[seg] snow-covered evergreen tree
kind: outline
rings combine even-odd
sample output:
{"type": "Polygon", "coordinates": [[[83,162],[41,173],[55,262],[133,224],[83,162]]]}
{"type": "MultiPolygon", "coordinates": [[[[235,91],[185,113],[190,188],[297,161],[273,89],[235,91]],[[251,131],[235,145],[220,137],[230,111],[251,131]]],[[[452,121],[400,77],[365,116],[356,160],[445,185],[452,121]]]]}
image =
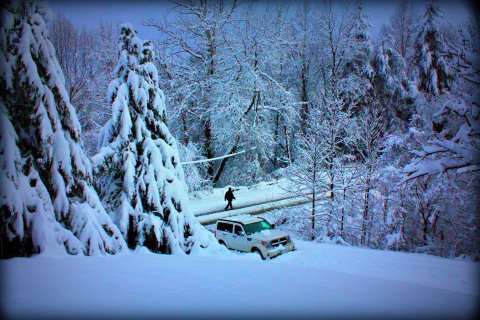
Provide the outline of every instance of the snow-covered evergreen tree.
{"type": "Polygon", "coordinates": [[[430,95],[437,96],[441,94],[444,90],[448,90],[451,86],[452,75],[445,60],[446,49],[442,34],[439,27],[440,19],[443,15],[440,8],[436,2],[429,2],[426,7],[415,45],[414,62],[416,66],[414,73],[414,79],[420,91],[430,95]]]}
{"type": "Polygon", "coordinates": [[[184,252],[188,253],[197,248],[218,245],[212,234],[202,227],[189,211],[183,173],[175,140],[166,126],[165,98],[159,87],[158,71],[152,62],[154,53],[151,41],[144,42],[138,38],[135,29],[129,24],[120,25],[121,32],[118,45],[119,61],[115,71],[116,78],[109,85],[109,99],[112,104],[112,117],[103,129],[100,138],[102,149],[94,158],[102,177],[101,189],[107,207],[113,212],[114,218],[131,249],[142,245],[154,252],[167,253],[184,252]]]}
{"type": "Polygon", "coordinates": [[[414,90],[412,82],[408,80],[407,73],[407,67],[404,59],[395,48],[394,39],[392,36],[387,36],[377,47],[372,58],[372,64],[374,71],[373,83],[376,93],[376,97],[381,105],[389,109],[384,114],[392,120],[395,118],[399,119],[405,125],[410,119],[414,111],[414,97],[412,93],[414,90]]]}
{"type": "MultiPolygon", "coordinates": [[[[431,118],[421,118],[416,121],[415,128],[409,133],[416,143],[411,146],[413,159],[405,169],[411,179],[433,174],[452,173],[460,174],[467,173],[474,173],[480,171],[480,109],[478,105],[480,84],[480,73],[476,66],[475,49],[462,40],[462,45],[452,45],[453,49],[457,48],[458,55],[457,70],[457,77],[450,85],[452,90],[434,100],[436,112],[432,114],[431,118]]],[[[472,176],[477,180],[476,173],[472,176]]],[[[423,99],[428,106],[428,100],[423,99]]]]}
{"type": "Polygon", "coordinates": [[[373,69],[371,63],[373,51],[373,45],[369,30],[371,26],[368,16],[361,3],[357,3],[351,19],[351,30],[348,39],[349,43],[348,50],[342,58],[346,60],[341,81],[341,91],[345,101],[345,105],[355,111],[360,110],[368,104],[367,100],[371,93],[372,87],[373,69]]]}
{"type": "Polygon", "coordinates": [[[437,4],[431,2],[427,8],[417,42],[415,55],[417,64],[415,73],[418,92],[415,103],[416,109],[409,126],[408,132],[394,138],[403,151],[396,157],[404,159],[398,163],[402,200],[398,202],[401,213],[401,227],[402,242],[423,252],[431,252],[445,256],[456,256],[467,251],[473,254],[472,246],[478,238],[479,222],[471,208],[475,207],[478,196],[478,175],[480,159],[479,138],[479,119],[478,98],[478,81],[475,70],[474,63],[468,62],[470,55],[459,54],[457,61],[446,60],[447,56],[455,56],[464,50],[456,43],[450,43],[447,49],[439,23],[440,12],[437,4]],[[457,63],[463,59],[467,60],[460,69],[457,63]],[[470,240],[465,241],[467,233],[470,240]]]}
{"type": "Polygon", "coordinates": [[[448,172],[461,173],[478,171],[480,161],[479,128],[478,85],[480,76],[476,65],[475,48],[459,34],[459,38],[464,40],[449,44],[449,53],[442,40],[442,35],[437,21],[440,16],[439,7],[432,3],[427,6],[424,28],[420,33],[416,56],[420,59],[420,65],[428,76],[420,77],[419,89],[421,94],[417,101],[417,115],[409,134],[415,142],[410,145],[413,157],[411,162],[405,169],[409,176],[409,180],[428,175],[448,172]],[[449,68],[443,56],[448,54],[456,58],[449,62],[453,68],[449,68]],[[457,77],[453,77],[450,70],[457,70],[457,77]]]}
{"type": "Polygon", "coordinates": [[[350,39],[351,43],[350,47],[351,51],[350,61],[349,64],[353,71],[360,75],[367,77],[371,77],[373,71],[370,64],[373,48],[372,39],[369,30],[372,26],[368,15],[365,11],[361,3],[357,3],[356,7],[353,13],[352,22],[352,29],[350,39]]]}
{"type": "Polygon", "coordinates": [[[62,252],[91,255],[119,252],[127,247],[120,232],[105,211],[96,192],[92,187],[92,170],[90,161],[84,152],[80,125],[65,88],[65,81],[47,32],[45,19],[49,19],[50,11],[41,4],[24,1],[2,7],[0,35],[1,47],[0,55],[1,69],[0,107],[2,124],[0,161],[1,169],[1,194],[0,198],[2,225],[1,236],[4,257],[41,253],[62,252]]]}

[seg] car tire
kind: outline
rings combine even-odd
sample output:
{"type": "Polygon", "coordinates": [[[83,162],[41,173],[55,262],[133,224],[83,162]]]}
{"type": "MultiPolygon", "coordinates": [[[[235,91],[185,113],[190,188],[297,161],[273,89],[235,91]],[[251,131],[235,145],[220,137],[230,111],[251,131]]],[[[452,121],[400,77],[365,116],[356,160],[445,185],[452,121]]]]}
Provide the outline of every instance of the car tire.
{"type": "Polygon", "coordinates": [[[252,248],[252,253],[256,253],[259,254],[262,260],[266,260],[265,256],[264,258],[260,250],[256,248],[254,248],[253,250],[252,248]]]}
{"type": "Polygon", "coordinates": [[[224,241],[220,240],[219,239],[219,244],[224,246],[228,248],[224,241]]]}

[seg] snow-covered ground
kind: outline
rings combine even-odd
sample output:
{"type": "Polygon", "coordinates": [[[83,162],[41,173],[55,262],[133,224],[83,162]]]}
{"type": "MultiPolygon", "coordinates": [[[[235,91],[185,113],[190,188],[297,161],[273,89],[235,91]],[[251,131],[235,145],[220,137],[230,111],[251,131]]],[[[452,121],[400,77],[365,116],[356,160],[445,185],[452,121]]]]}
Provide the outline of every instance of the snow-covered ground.
{"type": "MultiPolygon", "coordinates": [[[[230,187],[216,188],[209,192],[193,192],[191,195],[190,207],[195,216],[198,218],[199,222],[205,225],[209,225],[215,223],[217,219],[225,218],[236,215],[249,214],[263,214],[272,211],[300,205],[310,201],[310,197],[306,192],[304,196],[288,192],[287,179],[281,179],[277,181],[262,182],[249,187],[241,186],[236,186],[232,187],[235,191],[236,198],[233,202],[233,210],[223,211],[227,203],[224,199],[225,193],[230,187]]],[[[318,195],[317,200],[328,197],[328,193],[324,195],[318,195]]]]}
{"type": "Polygon", "coordinates": [[[167,316],[190,317],[295,317],[319,316],[358,317],[368,316],[429,317],[466,317],[474,315],[479,300],[478,279],[478,263],[446,259],[422,254],[401,253],[315,243],[296,240],[298,250],[269,261],[262,261],[257,255],[232,253],[212,255],[161,255],[142,253],[103,257],[48,257],[18,258],[1,261],[3,293],[1,299],[5,317],[81,317],[94,316],[138,318],[167,316]]]}

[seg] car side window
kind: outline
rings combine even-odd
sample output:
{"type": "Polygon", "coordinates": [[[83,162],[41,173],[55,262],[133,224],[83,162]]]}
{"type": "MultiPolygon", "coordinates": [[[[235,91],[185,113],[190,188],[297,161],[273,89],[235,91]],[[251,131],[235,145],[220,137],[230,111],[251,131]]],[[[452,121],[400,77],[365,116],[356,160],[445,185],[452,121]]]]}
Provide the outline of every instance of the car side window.
{"type": "Polygon", "coordinates": [[[235,225],[235,230],[234,228],[235,232],[233,232],[237,235],[244,235],[243,228],[241,226],[237,225],[235,225]]]}
{"type": "Polygon", "coordinates": [[[221,231],[228,232],[232,233],[233,231],[233,225],[231,224],[219,222],[217,226],[217,230],[221,231]]]}

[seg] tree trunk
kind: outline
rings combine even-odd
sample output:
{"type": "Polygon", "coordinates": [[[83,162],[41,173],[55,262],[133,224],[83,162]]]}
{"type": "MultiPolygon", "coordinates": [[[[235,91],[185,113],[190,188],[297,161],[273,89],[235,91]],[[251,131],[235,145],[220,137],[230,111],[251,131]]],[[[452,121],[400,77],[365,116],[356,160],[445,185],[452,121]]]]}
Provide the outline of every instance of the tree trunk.
{"type": "Polygon", "coordinates": [[[311,240],[313,241],[315,238],[315,206],[316,190],[316,186],[317,180],[316,179],[317,161],[316,163],[317,155],[317,135],[315,135],[314,144],[314,154],[315,156],[313,161],[313,165],[312,190],[312,217],[311,215],[312,231],[311,240]]]}
{"type": "MultiPolygon", "coordinates": [[[[212,137],[211,128],[211,123],[209,118],[205,123],[204,131],[205,143],[204,143],[207,160],[208,159],[214,158],[214,155],[212,150],[211,141],[212,137]]],[[[207,171],[208,175],[213,176],[215,171],[214,168],[214,163],[212,162],[208,162],[208,167],[207,171]]]]}
{"type": "Polygon", "coordinates": [[[311,218],[311,226],[312,230],[311,239],[312,241],[315,240],[315,189],[312,193],[312,201],[311,218]]]}
{"type": "Polygon", "coordinates": [[[344,186],[343,191],[343,198],[342,209],[341,218],[340,231],[340,235],[343,239],[344,227],[344,221],[345,211],[346,193],[346,189],[344,186]]]}
{"type": "Polygon", "coordinates": [[[425,244],[426,245],[427,245],[427,241],[428,227],[428,216],[424,216],[426,215],[422,212],[421,214],[422,214],[423,225],[422,226],[422,238],[425,244]]]}
{"type": "Polygon", "coordinates": [[[188,112],[184,111],[182,117],[182,124],[184,136],[184,141],[186,146],[188,145],[190,140],[188,132],[187,117],[187,113],[188,112]]]}
{"type": "Polygon", "coordinates": [[[305,61],[303,61],[302,65],[301,84],[302,82],[301,95],[301,104],[302,104],[300,117],[301,115],[301,128],[302,134],[305,134],[308,120],[309,107],[308,104],[307,83],[307,67],[305,61]]]}
{"type": "Polygon", "coordinates": [[[333,212],[334,206],[334,181],[333,164],[333,160],[331,160],[329,165],[330,177],[331,178],[329,186],[330,198],[330,216],[328,216],[327,221],[328,226],[330,226],[330,224],[331,220],[334,215],[334,210],[333,212]]]}
{"type": "MultiPolygon", "coordinates": [[[[215,184],[219,181],[225,167],[226,163],[228,160],[228,158],[223,158],[221,162],[213,180],[214,185],[215,184]]],[[[231,154],[236,152],[237,150],[237,143],[239,142],[236,142],[236,143],[230,150],[227,154],[231,154]]]]}
{"type": "Polygon", "coordinates": [[[368,177],[367,181],[367,185],[364,192],[364,204],[362,220],[362,231],[361,242],[362,246],[365,242],[366,234],[366,222],[368,218],[369,208],[369,194],[370,188],[369,183],[370,185],[370,180],[368,177]]]}
{"type": "Polygon", "coordinates": [[[385,192],[386,198],[384,199],[383,208],[383,220],[384,224],[386,224],[386,220],[388,209],[388,203],[389,193],[387,188],[385,186],[385,192]]]}
{"type": "Polygon", "coordinates": [[[437,229],[438,215],[435,214],[432,222],[432,235],[435,235],[436,229],[437,229]]]}
{"type": "Polygon", "coordinates": [[[278,158],[279,132],[279,113],[276,113],[275,117],[275,121],[274,140],[275,143],[274,148],[273,157],[273,161],[272,161],[274,169],[277,169],[278,167],[278,158]]]}
{"type": "Polygon", "coordinates": [[[285,150],[287,158],[290,160],[291,163],[292,160],[290,152],[288,137],[287,128],[285,124],[284,123],[283,128],[285,140],[285,150]]]}

